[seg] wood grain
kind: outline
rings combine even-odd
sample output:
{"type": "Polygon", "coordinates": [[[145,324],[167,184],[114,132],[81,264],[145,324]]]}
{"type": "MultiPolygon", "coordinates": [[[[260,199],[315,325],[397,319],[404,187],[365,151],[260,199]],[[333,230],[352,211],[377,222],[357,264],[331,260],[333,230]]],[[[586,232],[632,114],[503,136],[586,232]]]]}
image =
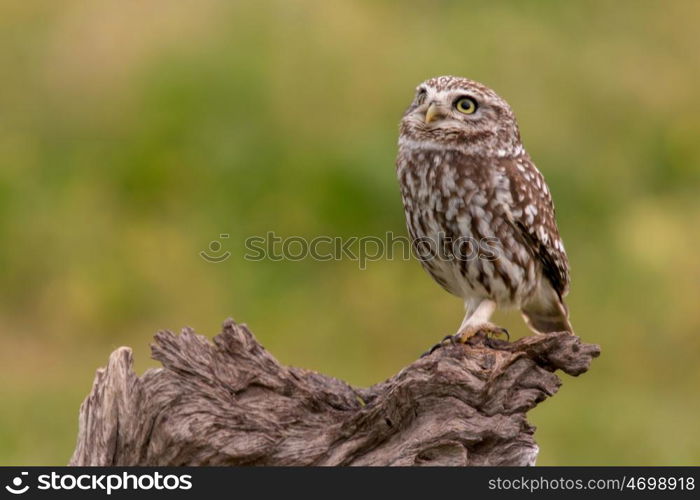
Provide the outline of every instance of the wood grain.
{"type": "Polygon", "coordinates": [[[112,353],[106,368],[98,369],[92,389],[80,408],[78,440],[70,465],[266,465],[270,466],[409,465],[534,465],[539,451],[525,413],[555,393],[562,383],[553,371],[560,370],[574,376],[585,372],[600,352],[599,346],[581,343],[579,338],[564,332],[532,336],[510,343],[477,336],[466,345],[447,345],[412,363],[388,380],[368,388],[355,388],[340,380],[312,371],[282,365],[258,343],[246,326],[228,319],[213,342],[187,328],[179,335],[164,330],[156,334],[151,355],[164,366],[137,377],[133,371],[131,350],[123,346],[112,353]]]}

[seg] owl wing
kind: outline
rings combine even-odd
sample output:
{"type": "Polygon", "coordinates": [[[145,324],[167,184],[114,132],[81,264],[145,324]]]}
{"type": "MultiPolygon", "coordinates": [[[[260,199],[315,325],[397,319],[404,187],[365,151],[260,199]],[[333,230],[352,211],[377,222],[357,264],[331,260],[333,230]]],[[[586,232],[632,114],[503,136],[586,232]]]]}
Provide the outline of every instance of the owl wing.
{"type": "Polygon", "coordinates": [[[526,241],[531,252],[539,261],[542,266],[544,276],[548,278],[554,289],[560,297],[565,296],[568,291],[569,282],[568,267],[565,261],[565,255],[560,251],[547,246],[539,239],[537,235],[521,221],[514,222],[521,235],[523,240],[526,241]]]}
{"type": "Polygon", "coordinates": [[[551,195],[542,175],[527,156],[505,161],[504,171],[509,181],[508,186],[512,202],[509,208],[509,221],[515,231],[516,235],[532,256],[540,263],[543,275],[547,279],[542,281],[534,296],[522,308],[523,316],[532,329],[543,333],[558,331],[573,331],[568,319],[568,311],[562,298],[568,293],[570,281],[568,259],[556,224],[554,207],[551,195]]]}
{"type": "Polygon", "coordinates": [[[556,224],[554,207],[551,195],[542,175],[527,156],[505,161],[505,172],[509,180],[509,189],[512,200],[509,212],[509,219],[521,241],[542,266],[543,273],[548,279],[559,296],[564,297],[568,292],[570,279],[568,259],[556,224]]]}

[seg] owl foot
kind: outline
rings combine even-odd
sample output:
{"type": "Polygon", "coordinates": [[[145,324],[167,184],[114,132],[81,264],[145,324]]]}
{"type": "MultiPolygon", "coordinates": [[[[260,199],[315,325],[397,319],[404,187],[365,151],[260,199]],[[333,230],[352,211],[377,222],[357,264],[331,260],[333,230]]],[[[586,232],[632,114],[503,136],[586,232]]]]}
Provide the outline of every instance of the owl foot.
{"type": "Polygon", "coordinates": [[[489,322],[466,328],[454,336],[457,337],[456,341],[462,343],[471,343],[470,340],[482,339],[487,341],[491,340],[508,341],[510,337],[508,330],[489,322]]]}
{"type": "Polygon", "coordinates": [[[509,332],[504,328],[491,323],[485,323],[475,326],[453,335],[446,335],[443,339],[421,355],[421,358],[429,355],[439,348],[448,345],[454,345],[461,343],[472,345],[479,343],[485,344],[490,347],[495,347],[499,343],[507,342],[509,339],[509,332]]]}

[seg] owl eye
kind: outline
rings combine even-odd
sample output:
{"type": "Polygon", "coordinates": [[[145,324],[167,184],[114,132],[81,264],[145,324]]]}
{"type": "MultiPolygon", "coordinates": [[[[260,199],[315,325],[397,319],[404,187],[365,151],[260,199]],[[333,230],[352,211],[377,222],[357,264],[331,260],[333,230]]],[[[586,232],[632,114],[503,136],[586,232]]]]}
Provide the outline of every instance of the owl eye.
{"type": "Polygon", "coordinates": [[[421,105],[425,100],[427,93],[427,92],[424,88],[419,90],[417,95],[416,98],[416,103],[417,105],[421,105]]]}
{"type": "Polygon", "coordinates": [[[456,109],[460,112],[464,114],[472,114],[476,111],[478,107],[477,102],[473,98],[469,97],[460,97],[455,101],[454,105],[456,109]]]}

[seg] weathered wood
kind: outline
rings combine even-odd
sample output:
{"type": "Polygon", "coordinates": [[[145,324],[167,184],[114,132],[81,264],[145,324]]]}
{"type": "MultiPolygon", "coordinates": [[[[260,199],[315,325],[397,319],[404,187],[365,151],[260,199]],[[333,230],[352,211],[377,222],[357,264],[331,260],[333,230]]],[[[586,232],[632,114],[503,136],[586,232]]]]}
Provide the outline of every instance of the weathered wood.
{"type": "Polygon", "coordinates": [[[165,330],[156,335],[151,354],[164,365],[137,378],[132,369],[132,351],[124,346],[111,354],[107,368],[98,369],[92,390],[81,406],[78,440],[70,465],[534,465],[539,450],[533,438],[534,427],[526,421],[526,412],[557,391],[561,382],[553,372],[558,369],[575,376],[586,371],[600,347],[581,343],[579,338],[565,333],[529,336],[511,344],[479,337],[465,345],[447,345],[407,366],[389,380],[368,388],[355,388],[340,380],[311,371],[281,365],[255,339],[247,327],[228,320],[212,342],[186,328],[179,336],[165,330]]]}

